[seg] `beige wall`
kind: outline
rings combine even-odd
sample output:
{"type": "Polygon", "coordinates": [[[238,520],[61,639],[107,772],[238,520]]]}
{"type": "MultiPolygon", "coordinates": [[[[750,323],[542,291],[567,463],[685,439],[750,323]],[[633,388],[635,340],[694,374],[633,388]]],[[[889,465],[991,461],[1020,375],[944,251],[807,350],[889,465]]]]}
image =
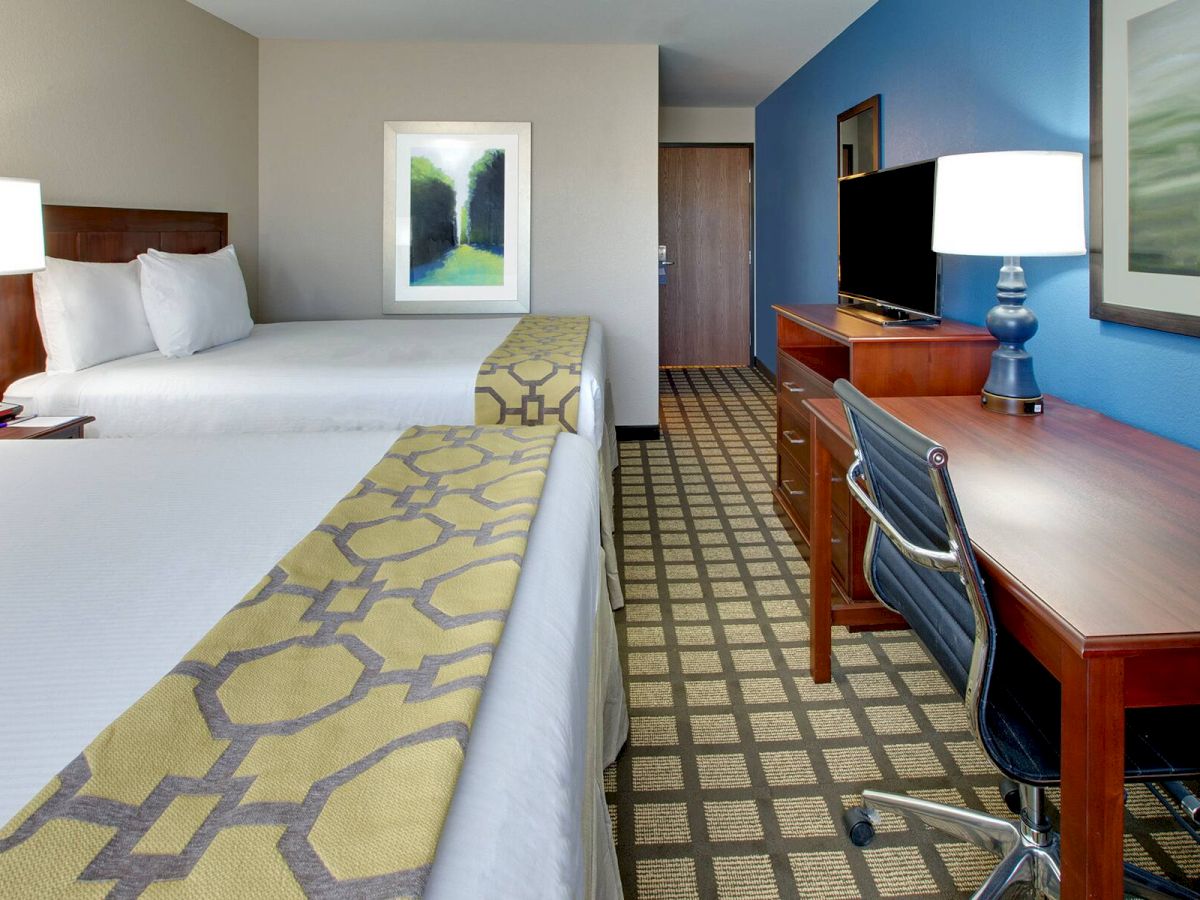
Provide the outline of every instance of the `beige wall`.
{"type": "Polygon", "coordinates": [[[657,215],[658,51],[654,46],[597,45],[433,44],[264,40],[260,46],[259,214],[262,255],[260,309],[265,319],[369,318],[382,315],[383,122],[391,120],[524,121],[532,122],[531,306],[538,313],[590,314],[606,328],[617,423],[641,425],[657,423],[658,298],[656,274],[657,215]]]}
{"type": "Polygon", "coordinates": [[[46,203],[226,211],[252,298],[255,294],[258,237],[257,198],[258,40],[182,0],[4,0],[0,20],[0,175],[40,178],[46,203]]]}
{"type": "Polygon", "coordinates": [[[755,138],[754,108],[694,107],[661,107],[659,121],[659,140],[664,143],[753,143],[755,138]]]}

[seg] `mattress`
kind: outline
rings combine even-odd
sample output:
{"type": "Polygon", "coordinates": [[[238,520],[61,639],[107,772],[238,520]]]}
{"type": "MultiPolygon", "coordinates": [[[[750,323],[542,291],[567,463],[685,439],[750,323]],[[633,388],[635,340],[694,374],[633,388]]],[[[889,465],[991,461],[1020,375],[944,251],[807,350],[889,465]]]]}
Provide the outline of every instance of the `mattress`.
{"type": "MultiPolygon", "coordinates": [[[[0,555],[23,573],[8,579],[0,604],[0,684],[0,825],[14,814],[103,728],[154,683],[380,459],[396,433],[357,432],[308,435],[256,435],[116,441],[6,442],[0,445],[0,464],[8,485],[5,516],[0,524],[0,555]]],[[[509,619],[483,695],[426,896],[502,893],[538,898],[587,894],[588,818],[593,822],[597,772],[589,770],[589,673],[607,673],[601,692],[609,701],[608,756],[620,745],[625,721],[610,634],[603,666],[589,666],[599,627],[612,628],[601,584],[596,452],[587,440],[562,434],[556,443],[509,619]]],[[[611,886],[613,870],[599,876],[611,886]]]]}
{"type": "MultiPolygon", "coordinates": [[[[256,325],[249,337],[184,358],[168,359],[156,351],[105,363],[77,372],[40,373],[22,378],[9,387],[5,398],[43,416],[92,415],[97,421],[86,429],[90,438],[189,434],[396,430],[400,424],[465,424],[475,422],[475,381],[481,363],[506,337],[519,318],[454,318],[297,322],[256,325]]],[[[598,450],[605,446],[605,358],[602,326],[592,319],[583,357],[578,430],[598,450]]]]}

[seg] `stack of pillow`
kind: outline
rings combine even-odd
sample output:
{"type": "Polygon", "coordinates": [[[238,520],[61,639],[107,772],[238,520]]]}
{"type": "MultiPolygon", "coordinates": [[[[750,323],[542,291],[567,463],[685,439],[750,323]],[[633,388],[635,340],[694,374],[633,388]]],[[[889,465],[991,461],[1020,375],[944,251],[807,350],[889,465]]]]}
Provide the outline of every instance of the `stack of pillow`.
{"type": "Polygon", "coordinates": [[[212,254],[176,254],[151,249],[130,263],[92,263],[46,258],[46,269],[33,275],[37,315],[47,355],[47,371],[72,372],[108,361],[157,350],[167,357],[181,357],[247,337],[253,328],[244,280],[232,244],[212,254]]]}

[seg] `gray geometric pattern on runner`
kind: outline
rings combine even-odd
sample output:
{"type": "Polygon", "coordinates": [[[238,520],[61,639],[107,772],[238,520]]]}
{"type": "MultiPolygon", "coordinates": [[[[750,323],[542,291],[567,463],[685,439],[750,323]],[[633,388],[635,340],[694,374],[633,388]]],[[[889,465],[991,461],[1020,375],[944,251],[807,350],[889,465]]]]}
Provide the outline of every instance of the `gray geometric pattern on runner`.
{"type": "Polygon", "coordinates": [[[170,673],[195,679],[194,696],[210,737],[230,744],[203,777],[164,776],[139,806],[79,793],[93,775],[83,752],[59,774],[60,788],[0,844],[0,854],[19,845],[53,819],[68,819],[114,828],[116,833],[80,874],[80,881],[116,881],[109,898],[137,897],[155,882],[186,877],[224,829],[248,825],[286,826],[277,848],[307,896],[319,898],[384,897],[419,894],[428,875],[429,865],[363,878],[336,878],[312,844],[313,827],[334,791],[404,747],[450,738],[465,749],[470,729],[463,721],[445,721],[395,738],[323,778],[315,779],[301,802],[242,802],[256,778],[236,774],[264,736],[291,736],[358,703],[372,691],[389,685],[408,685],[403,703],[419,703],[466,689],[482,689],[486,674],[454,675],[454,664],[495,651],[495,642],[475,643],[445,654],[424,653],[416,667],[384,670],[388,660],[356,635],[338,631],[348,623],[363,623],[379,602],[398,599],[412,600],[414,608],[446,632],[485,620],[504,621],[508,607],[453,615],[432,604],[436,588],[470,569],[512,560],[519,566],[523,555],[511,552],[481,553],[454,569],[440,572],[410,587],[388,588],[388,574],[396,575],[395,565],[420,557],[457,538],[482,549],[512,537],[514,523],[532,521],[538,498],[516,495],[493,501],[487,492],[512,477],[521,463],[546,463],[554,446],[552,430],[464,426],[456,428],[414,428],[405,435],[444,434],[445,438],[431,450],[386,454],[385,459],[400,461],[416,478],[403,489],[386,488],[365,477],[346,499],[379,495],[392,498],[389,514],[337,526],[325,523],[313,530],[332,536],[332,544],[359,573],[351,580],[332,580],[321,590],[293,581],[282,565],[275,566],[258,591],[237,604],[235,612],[289,595],[311,601],[297,621],[318,624],[314,633],[289,636],[268,645],[227,652],[215,665],[195,659],[183,660],[170,673]],[[339,697],[301,715],[262,722],[234,722],[218,693],[242,667],[294,649],[341,651],[356,660],[359,672],[342,684],[339,697]],[[220,798],[178,854],[150,854],[134,850],[176,799],[188,796],[220,798]],[[359,532],[391,522],[408,523],[418,520],[438,532],[407,551],[369,557],[352,543],[359,532]],[[448,498],[467,499],[492,513],[474,527],[456,526],[435,513],[448,498]],[[423,458],[449,449],[461,451],[473,461],[455,468],[423,469],[423,458]],[[512,465],[497,468],[495,477],[465,486],[454,478],[502,461],[512,465]],[[353,609],[330,609],[346,590],[364,592],[353,609]],[[495,451],[487,443],[499,438],[508,442],[495,451]]]}
{"type": "Polygon", "coordinates": [[[590,323],[588,317],[570,316],[531,316],[523,318],[498,348],[481,364],[476,380],[476,422],[482,424],[534,425],[557,424],[569,432],[577,433],[583,356],[590,323]]]}

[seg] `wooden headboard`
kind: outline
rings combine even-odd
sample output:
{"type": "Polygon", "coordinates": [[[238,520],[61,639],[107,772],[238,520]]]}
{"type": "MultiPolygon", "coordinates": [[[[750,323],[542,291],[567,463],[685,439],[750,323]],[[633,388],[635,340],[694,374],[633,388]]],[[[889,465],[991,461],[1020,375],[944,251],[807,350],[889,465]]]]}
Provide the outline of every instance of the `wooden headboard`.
{"type": "MultiPolygon", "coordinates": [[[[204,253],[217,251],[228,242],[228,215],[224,213],[45,205],[43,209],[46,255],[58,258],[91,262],[128,262],[149,248],[182,253],[204,253]]],[[[45,352],[36,319],[31,275],[0,276],[0,395],[16,379],[45,369],[45,352]]]]}

